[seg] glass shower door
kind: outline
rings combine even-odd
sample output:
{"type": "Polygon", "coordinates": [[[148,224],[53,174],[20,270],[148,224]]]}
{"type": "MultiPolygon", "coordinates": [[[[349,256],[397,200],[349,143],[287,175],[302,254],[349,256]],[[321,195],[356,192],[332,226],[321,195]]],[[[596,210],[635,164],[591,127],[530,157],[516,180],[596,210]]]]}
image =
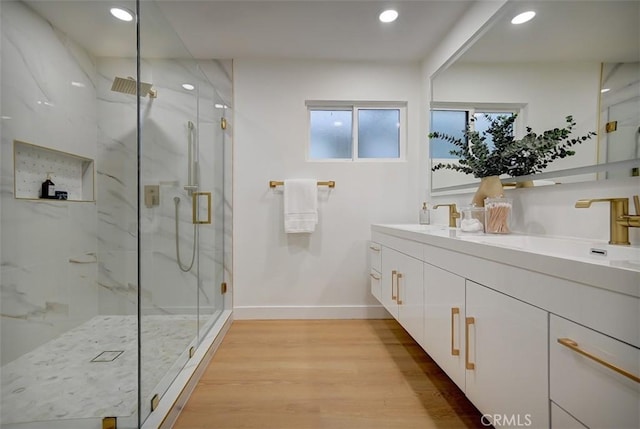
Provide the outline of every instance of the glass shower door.
{"type": "Polygon", "coordinates": [[[222,182],[217,152],[221,147],[219,120],[214,117],[214,88],[169,25],[156,2],[140,2],[140,86],[148,82],[154,91],[140,94],[140,175],[139,180],[140,212],[140,414],[142,423],[159,403],[175,379],[195,352],[203,336],[211,325],[210,319],[223,307],[219,289],[223,273],[221,259],[216,253],[222,248],[217,228],[222,228],[215,210],[220,199],[222,182]]]}
{"type": "Polygon", "coordinates": [[[165,393],[189,359],[191,348],[197,346],[198,254],[198,225],[193,222],[193,195],[198,189],[198,112],[197,91],[186,89],[181,85],[191,83],[198,68],[155,2],[140,2],[139,17],[140,26],[139,111],[140,130],[139,153],[139,264],[139,291],[140,403],[140,421],[144,422],[148,416],[157,406],[165,393]],[[144,91],[145,84],[151,85],[152,91],[144,91]]]}
{"type": "MultiPolygon", "coordinates": [[[[208,84],[203,75],[203,81],[199,88],[199,117],[200,131],[199,160],[201,188],[209,193],[211,200],[211,224],[199,226],[199,275],[198,298],[198,337],[201,342],[223,310],[224,278],[225,209],[224,192],[224,173],[226,118],[226,107],[212,85],[208,84]]],[[[205,216],[204,209],[200,208],[201,217],[205,216]]]]}

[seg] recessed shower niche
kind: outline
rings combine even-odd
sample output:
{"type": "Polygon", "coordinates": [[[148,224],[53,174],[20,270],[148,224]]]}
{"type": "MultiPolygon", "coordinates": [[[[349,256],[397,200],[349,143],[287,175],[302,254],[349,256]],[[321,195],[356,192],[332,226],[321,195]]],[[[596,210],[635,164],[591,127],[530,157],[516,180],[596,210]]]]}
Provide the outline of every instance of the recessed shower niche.
{"type": "Polygon", "coordinates": [[[40,199],[41,184],[49,177],[55,184],[56,190],[67,192],[67,201],[83,201],[88,202],[95,201],[94,192],[94,160],[73,154],[16,140],[14,140],[14,195],[16,199],[40,199]]]}

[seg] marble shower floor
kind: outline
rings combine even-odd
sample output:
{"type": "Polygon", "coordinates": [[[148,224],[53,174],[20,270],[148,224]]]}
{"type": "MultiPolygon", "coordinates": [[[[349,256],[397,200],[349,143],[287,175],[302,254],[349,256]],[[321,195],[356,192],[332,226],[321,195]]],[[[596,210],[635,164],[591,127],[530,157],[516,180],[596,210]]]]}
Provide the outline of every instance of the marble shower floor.
{"type": "MultiPolygon", "coordinates": [[[[64,419],[101,418],[107,416],[127,417],[134,415],[137,408],[137,316],[98,316],[0,368],[2,393],[0,407],[0,419],[3,424],[36,421],[44,421],[64,419]],[[91,362],[104,351],[122,351],[114,360],[91,362]]],[[[178,358],[196,337],[197,319],[195,315],[154,315],[144,317],[142,333],[143,361],[143,399],[152,392],[155,387],[172,367],[178,358]]]]}

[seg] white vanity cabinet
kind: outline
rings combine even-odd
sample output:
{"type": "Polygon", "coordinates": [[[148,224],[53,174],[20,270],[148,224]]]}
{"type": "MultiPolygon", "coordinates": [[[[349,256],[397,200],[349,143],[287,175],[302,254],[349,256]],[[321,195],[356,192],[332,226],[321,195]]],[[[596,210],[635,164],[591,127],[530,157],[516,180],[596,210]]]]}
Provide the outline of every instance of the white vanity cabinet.
{"type": "Polygon", "coordinates": [[[482,413],[500,416],[500,427],[524,425],[539,428],[547,427],[549,423],[548,401],[547,316],[546,312],[425,262],[424,267],[424,347],[427,352],[476,406],[482,413]]]}
{"type": "MultiPolygon", "coordinates": [[[[640,428],[640,349],[555,315],[551,315],[549,343],[550,355],[550,399],[561,408],[587,427],[594,428],[640,428]]],[[[553,416],[553,421],[557,420],[558,416],[553,416]]]]}
{"type": "Polygon", "coordinates": [[[382,268],[382,286],[381,290],[382,298],[381,302],[389,312],[420,345],[423,340],[423,282],[422,261],[386,246],[381,246],[382,260],[381,264],[382,268]]]}
{"type": "Polygon", "coordinates": [[[424,336],[423,347],[460,389],[465,391],[465,339],[464,335],[465,325],[465,279],[452,273],[430,264],[424,263],[424,336]]]}
{"type": "Polygon", "coordinates": [[[548,313],[540,309],[471,281],[467,280],[466,285],[465,345],[466,395],[482,413],[500,416],[501,422],[500,427],[516,427],[525,425],[537,428],[548,427],[549,423],[547,342],[548,338],[548,313]]]}
{"type": "Polygon", "coordinates": [[[640,271],[636,268],[640,253],[622,252],[612,246],[610,259],[603,260],[590,256],[556,256],[575,248],[570,240],[555,240],[552,255],[529,247],[539,241],[515,234],[504,237],[486,236],[472,237],[459,235],[456,229],[406,225],[373,225],[372,239],[380,245],[381,302],[447,374],[485,416],[481,424],[491,424],[495,427],[525,427],[558,429],[589,428],[640,429],[640,271]]]}
{"type": "Polygon", "coordinates": [[[382,302],[382,298],[381,257],[381,248],[380,244],[372,241],[369,244],[369,254],[370,276],[370,289],[372,294],[378,301],[382,302]]]}

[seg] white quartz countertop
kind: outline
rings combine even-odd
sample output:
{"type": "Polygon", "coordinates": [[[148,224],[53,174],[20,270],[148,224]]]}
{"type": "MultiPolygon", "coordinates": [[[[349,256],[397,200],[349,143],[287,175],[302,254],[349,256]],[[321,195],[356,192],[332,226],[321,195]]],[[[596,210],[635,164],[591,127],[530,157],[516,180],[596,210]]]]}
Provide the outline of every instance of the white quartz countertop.
{"type": "Polygon", "coordinates": [[[640,298],[640,247],[610,245],[603,241],[518,234],[514,233],[501,235],[491,234],[473,234],[462,232],[457,228],[435,225],[401,224],[373,224],[372,231],[410,240],[498,262],[596,287],[606,289],[640,298]]]}

